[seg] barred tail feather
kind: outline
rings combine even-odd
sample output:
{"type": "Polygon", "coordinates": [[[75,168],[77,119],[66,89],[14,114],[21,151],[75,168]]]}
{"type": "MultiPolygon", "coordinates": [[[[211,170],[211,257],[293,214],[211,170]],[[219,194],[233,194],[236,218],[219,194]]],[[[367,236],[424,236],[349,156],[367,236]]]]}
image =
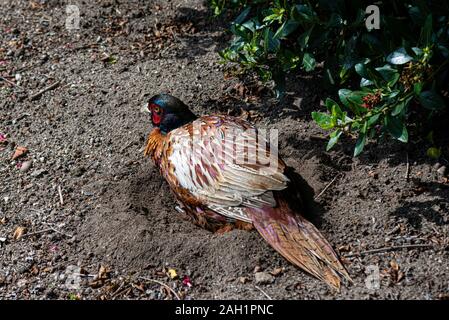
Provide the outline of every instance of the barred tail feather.
{"type": "Polygon", "coordinates": [[[340,289],[341,276],[352,282],[347,272],[329,243],[318,230],[315,226],[304,218],[292,212],[286,203],[278,199],[278,207],[248,208],[247,211],[255,227],[265,240],[277,251],[285,258],[292,263],[317,278],[323,281],[336,290],[340,289]]]}

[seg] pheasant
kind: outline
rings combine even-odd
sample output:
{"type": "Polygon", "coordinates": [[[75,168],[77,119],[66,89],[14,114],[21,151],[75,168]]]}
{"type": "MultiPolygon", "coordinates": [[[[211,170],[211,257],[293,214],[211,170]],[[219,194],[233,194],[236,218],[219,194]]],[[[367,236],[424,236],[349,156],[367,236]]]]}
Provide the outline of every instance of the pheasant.
{"type": "Polygon", "coordinates": [[[277,154],[276,146],[268,142],[253,125],[242,119],[230,116],[214,115],[198,117],[179,99],[168,94],[159,94],[150,99],[147,106],[154,128],[149,135],[144,152],[145,156],[150,156],[169,185],[179,205],[175,208],[191,219],[193,223],[214,232],[224,232],[235,228],[249,230],[255,228],[266,241],[285,258],[293,264],[326,283],[332,288],[339,290],[342,277],[353,282],[331,246],[315,226],[301,215],[300,196],[296,189],[291,171],[277,154]]]}

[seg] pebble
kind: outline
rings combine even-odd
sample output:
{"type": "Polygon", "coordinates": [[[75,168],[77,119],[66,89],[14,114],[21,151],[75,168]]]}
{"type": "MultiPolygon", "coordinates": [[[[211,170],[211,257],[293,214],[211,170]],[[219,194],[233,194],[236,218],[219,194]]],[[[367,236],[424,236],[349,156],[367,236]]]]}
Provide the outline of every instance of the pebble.
{"type": "Polygon", "coordinates": [[[238,279],[240,283],[244,284],[248,282],[250,280],[246,277],[239,277],[238,279]]]}
{"type": "Polygon", "coordinates": [[[38,169],[40,170],[36,170],[30,175],[33,177],[39,177],[45,174],[46,172],[47,174],[47,170],[43,169],[38,169]]]}
{"type": "Polygon", "coordinates": [[[447,171],[447,167],[445,166],[441,166],[437,171],[437,173],[444,176],[445,174],[446,176],[447,171]]]}
{"type": "Polygon", "coordinates": [[[264,272],[258,272],[254,274],[255,278],[255,283],[263,285],[264,284],[269,284],[274,282],[275,278],[271,274],[264,272]]]}
{"type": "Polygon", "coordinates": [[[262,271],[262,268],[259,266],[255,266],[254,271],[253,269],[253,273],[256,273],[262,271]]]}
{"type": "Polygon", "coordinates": [[[21,166],[20,169],[21,172],[25,172],[29,170],[30,169],[32,165],[32,161],[24,161],[21,166]]]}
{"type": "Polygon", "coordinates": [[[86,169],[83,167],[76,167],[72,172],[73,176],[80,177],[86,172],[86,169]]]}

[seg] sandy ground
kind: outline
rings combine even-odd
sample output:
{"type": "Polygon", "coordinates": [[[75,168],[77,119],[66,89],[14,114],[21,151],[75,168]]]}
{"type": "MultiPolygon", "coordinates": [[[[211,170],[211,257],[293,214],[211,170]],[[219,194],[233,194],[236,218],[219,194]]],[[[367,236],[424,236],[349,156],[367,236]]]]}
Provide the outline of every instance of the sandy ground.
{"type": "MultiPolygon", "coordinates": [[[[290,79],[287,98],[278,103],[254,80],[225,77],[217,53],[229,39],[222,22],[211,18],[203,2],[175,0],[167,2],[129,1],[74,1],[80,10],[80,30],[66,30],[66,1],[0,1],[0,75],[9,81],[0,81],[0,132],[8,139],[0,147],[0,299],[171,299],[173,293],[153,280],[163,282],[184,299],[265,299],[257,286],[274,299],[441,299],[449,296],[448,235],[449,186],[440,165],[425,157],[426,141],[406,145],[389,140],[370,144],[361,158],[351,158],[353,142],[348,139],[332,152],[325,152],[325,133],[311,121],[310,112],[320,108],[328,93],[321,89],[319,75],[297,75],[290,79]],[[243,114],[260,127],[279,129],[281,156],[308,182],[304,192],[308,215],[339,252],[355,282],[337,293],[289,264],[265,243],[256,232],[233,231],[220,235],[203,230],[182,219],[175,210],[173,197],[157,170],[142,154],[145,139],[151,128],[149,116],[140,110],[147,98],[163,90],[181,98],[198,114],[218,113],[243,114]],[[275,274],[269,284],[256,284],[254,269],[275,274]],[[10,160],[17,146],[24,146],[29,150],[24,156],[10,160]],[[55,87],[38,96],[32,96],[56,82],[55,87]],[[372,252],[368,250],[392,247],[391,251],[372,252]],[[168,269],[174,269],[179,277],[171,279],[168,269]],[[365,284],[375,278],[378,289],[365,284]]],[[[447,141],[447,131],[440,134],[440,141],[447,141]]]]}

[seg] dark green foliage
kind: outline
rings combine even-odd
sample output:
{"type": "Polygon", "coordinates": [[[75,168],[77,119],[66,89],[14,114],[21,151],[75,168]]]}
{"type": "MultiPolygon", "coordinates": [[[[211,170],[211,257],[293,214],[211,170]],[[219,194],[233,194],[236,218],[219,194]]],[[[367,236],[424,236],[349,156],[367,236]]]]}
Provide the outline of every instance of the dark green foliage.
{"type": "Polygon", "coordinates": [[[358,135],[354,155],[360,154],[368,140],[386,134],[402,142],[408,142],[407,126],[412,107],[419,108],[429,117],[445,108],[443,92],[447,92],[449,63],[449,3],[445,1],[416,0],[404,1],[379,1],[375,3],[380,8],[380,29],[368,30],[364,21],[371,14],[364,11],[372,2],[356,0],[317,0],[301,1],[279,0],[210,0],[216,15],[227,9],[236,10],[237,18],[231,23],[230,30],[234,36],[230,46],[220,53],[224,60],[237,63],[246,71],[255,71],[263,81],[274,80],[276,96],[281,97],[285,88],[286,73],[299,69],[309,72],[318,68],[338,93],[340,102],[326,99],[327,113],[313,112],[312,117],[324,129],[331,131],[327,150],[334,146],[343,132],[358,135]]]}

